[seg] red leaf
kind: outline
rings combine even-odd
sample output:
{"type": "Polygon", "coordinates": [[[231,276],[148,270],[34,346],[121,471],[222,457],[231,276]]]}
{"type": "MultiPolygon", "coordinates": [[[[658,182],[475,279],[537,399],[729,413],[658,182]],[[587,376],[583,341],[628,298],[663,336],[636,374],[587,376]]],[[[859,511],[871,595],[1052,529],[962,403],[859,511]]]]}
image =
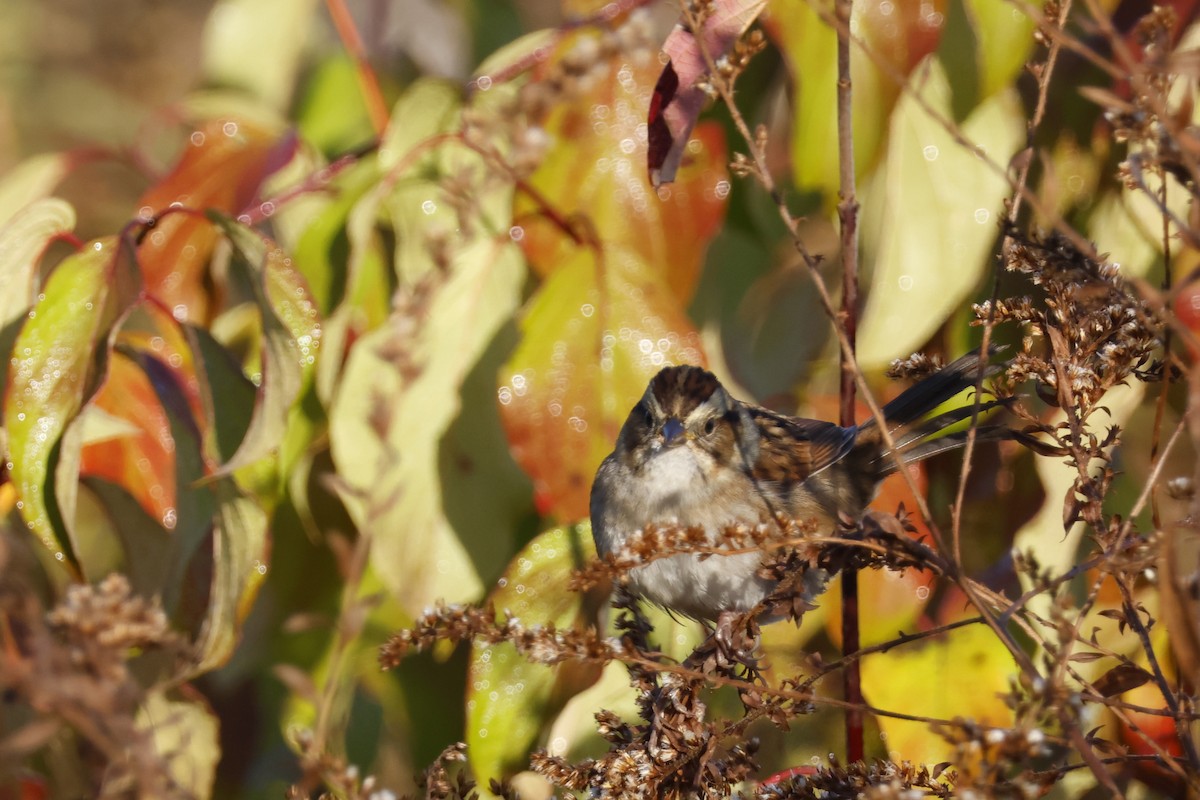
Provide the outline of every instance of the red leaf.
{"type": "Polygon", "coordinates": [[[711,4],[711,12],[704,23],[700,40],[686,26],[677,25],[664,43],[662,51],[666,61],[653,92],[647,118],[649,144],[647,158],[650,181],[654,187],[673,182],[683,157],[691,133],[707,100],[706,92],[698,85],[708,72],[705,53],[715,61],[728,53],[742,34],[766,7],[766,0],[719,0],[711,4]]]}

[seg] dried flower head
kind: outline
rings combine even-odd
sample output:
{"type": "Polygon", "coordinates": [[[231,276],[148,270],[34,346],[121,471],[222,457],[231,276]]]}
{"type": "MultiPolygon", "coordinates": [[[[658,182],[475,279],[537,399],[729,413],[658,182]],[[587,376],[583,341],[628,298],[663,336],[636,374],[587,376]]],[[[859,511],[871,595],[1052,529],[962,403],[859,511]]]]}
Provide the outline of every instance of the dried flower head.
{"type": "Polygon", "coordinates": [[[1162,325],[1157,315],[1122,279],[1119,266],[1107,261],[1097,261],[1080,252],[1064,238],[1053,234],[1042,241],[1015,237],[1006,257],[1006,269],[1026,276],[1039,293],[1037,298],[1029,296],[976,306],[977,316],[999,322],[1018,322],[1026,328],[1025,346],[1007,366],[1007,379],[1012,386],[1033,378],[1041,385],[1040,395],[1052,405],[1077,407],[1082,418],[1086,418],[1105,391],[1131,377],[1146,379],[1156,377],[1158,366],[1152,361],[1161,348],[1162,325]]]}

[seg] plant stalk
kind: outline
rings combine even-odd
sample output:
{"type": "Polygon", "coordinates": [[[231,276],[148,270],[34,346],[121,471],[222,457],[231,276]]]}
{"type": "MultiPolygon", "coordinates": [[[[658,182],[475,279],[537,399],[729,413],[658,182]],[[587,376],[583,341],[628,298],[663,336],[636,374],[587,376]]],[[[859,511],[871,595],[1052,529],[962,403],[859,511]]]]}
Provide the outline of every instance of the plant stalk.
{"type": "MultiPolygon", "coordinates": [[[[852,88],[850,62],[849,26],[853,0],[837,0],[835,10],[839,24],[837,29],[837,117],[839,160],[839,199],[838,210],[841,238],[842,280],[842,314],[850,351],[854,351],[856,339],[858,295],[858,205],[856,197],[852,121],[852,88]]],[[[860,664],[856,658],[848,663],[844,672],[844,696],[848,706],[845,719],[848,763],[864,760],[864,738],[860,664]]],[[[844,658],[860,649],[858,588],[857,571],[848,570],[842,574],[842,633],[844,658]]],[[[840,425],[851,426],[856,424],[856,381],[853,362],[843,353],[840,374],[840,425]]]]}

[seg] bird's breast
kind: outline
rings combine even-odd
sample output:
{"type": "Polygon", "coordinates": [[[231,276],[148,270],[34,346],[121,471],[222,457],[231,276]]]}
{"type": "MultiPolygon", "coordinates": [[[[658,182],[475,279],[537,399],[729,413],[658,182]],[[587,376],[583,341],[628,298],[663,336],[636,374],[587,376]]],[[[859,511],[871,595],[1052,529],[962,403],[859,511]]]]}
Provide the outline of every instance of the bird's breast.
{"type": "Polygon", "coordinates": [[[671,511],[690,503],[697,491],[712,479],[710,473],[691,450],[686,447],[674,447],[662,450],[650,456],[643,464],[638,481],[642,502],[648,510],[671,511]]]}
{"type": "Polygon", "coordinates": [[[623,518],[641,524],[669,522],[713,528],[737,522],[757,522],[763,510],[763,503],[745,473],[718,464],[707,454],[692,447],[667,448],[653,455],[643,463],[634,488],[623,499],[629,505],[623,518]]]}

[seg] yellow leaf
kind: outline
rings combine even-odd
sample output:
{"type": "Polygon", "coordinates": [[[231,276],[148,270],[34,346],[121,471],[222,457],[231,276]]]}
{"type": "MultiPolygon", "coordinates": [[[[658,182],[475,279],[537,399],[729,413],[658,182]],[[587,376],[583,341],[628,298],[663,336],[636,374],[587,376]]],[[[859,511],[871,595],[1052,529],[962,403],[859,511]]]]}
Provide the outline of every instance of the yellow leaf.
{"type": "MultiPolygon", "coordinates": [[[[449,431],[463,410],[463,385],[517,309],[527,272],[520,251],[503,230],[488,227],[489,222],[507,219],[513,196],[509,183],[483,181],[489,170],[481,157],[452,139],[460,126],[461,111],[457,94],[443,82],[419,81],[397,103],[379,158],[387,176],[358,202],[346,222],[352,253],[350,271],[358,269],[354,259],[367,257],[381,213],[387,213],[396,232],[395,270],[402,288],[421,296],[422,308],[397,312],[378,328],[354,343],[329,414],[333,460],[349,491],[342,496],[357,525],[373,530],[372,564],[402,608],[414,616],[435,601],[478,601],[485,588],[479,565],[501,562],[510,552],[515,521],[500,502],[512,498],[509,486],[491,486],[470,501],[493,512],[491,528],[465,525],[449,506],[454,487],[446,488],[449,431]],[[459,228],[447,186],[451,177],[472,176],[478,223],[472,228],[459,228]]],[[[472,465],[488,454],[471,454],[472,465]]]]}
{"type": "MultiPolygon", "coordinates": [[[[859,361],[866,368],[878,368],[919,348],[966,299],[992,267],[991,248],[998,235],[1003,202],[1009,191],[1007,180],[991,166],[997,163],[1002,171],[1025,138],[1024,118],[1015,90],[998,93],[976,108],[961,126],[966,138],[981,148],[992,165],[959,144],[941,122],[931,116],[909,94],[900,99],[893,114],[887,156],[870,187],[863,209],[863,243],[874,265],[869,296],[858,337],[859,361]]],[[[941,63],[932,59],[916,72],[922,98],[945,119],[950,119],[950,89],[941,63]]]]}
{"type": "Polygon", "coordinates": [[[138,727],[151,732],[155,750],[165,762],[172,780],[189,796],[201,800],[211,797],[217,763],[221,755],[218,732],[218,721],[202,697],[193,690],[179,691],[179,699],[170,699],[161,692],[150,694],[140,706],[137,718],[138,727]]]}
{"type": "MultiPolygon", "coordinates": [[[[866,656],[862,665],[862,689],[869,704],[883,710],[938,719],[967,718],[984,725],[1011,726],[1012,714],[998,696],[1007,691],[1016,667],[1007,648],[987,626],[980,624],[958,629],[928,644],[907,646],[866,656]]],[[[878,720],[891,759],[930,764],[951,760],[954,747],[930,730],[928,724],[879,715],[878,720]]]]}
{"type": "Polygon", "coordinates": [[[203,40],[205,70],[209,83],[236,86],[256,95],[275,108],[284,108],[290,100],[317,3],[313,0],[221,0],[209,16],[203,40]]]}
{"type": "Polygon", "coordinates": [[[41,256],[55,236],[71,231],[75,224],[75,212],[72,206],[56,198],[36,200],[24,207],[0,226],[0,326],[6,326],[31,307],[36,299],[36,284],[41,256]]]}

